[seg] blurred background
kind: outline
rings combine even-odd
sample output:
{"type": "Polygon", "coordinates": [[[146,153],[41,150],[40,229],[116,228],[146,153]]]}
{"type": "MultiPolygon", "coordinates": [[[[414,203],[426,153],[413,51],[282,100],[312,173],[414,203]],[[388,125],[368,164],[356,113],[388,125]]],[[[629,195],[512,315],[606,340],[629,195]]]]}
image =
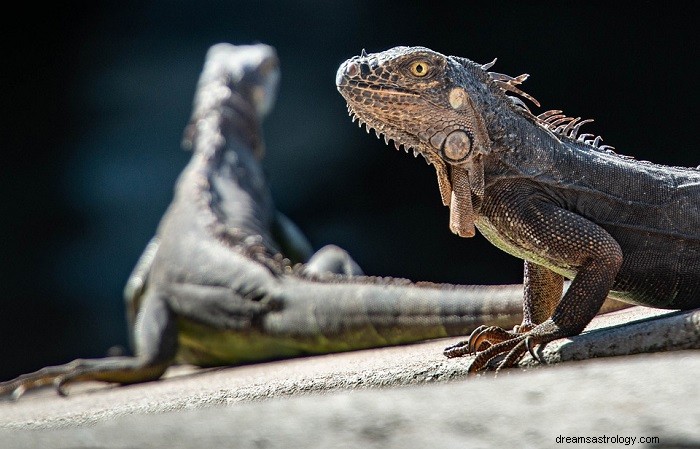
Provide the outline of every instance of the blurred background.
{"type": "Polygon", "coordinates": [[[124,1],[73,2],[69,7],[50,6],[6,17],[19,31],[5,37],[2,92],[4,161],[0,166],[1,221],[0,381],[48,364],[64,363],[77,357],[100,357],[113,345],[127,345],[122,287],[171,198],[174,182],[190,156],[179,145],[189,114],[195,86],[208,47],[217,42],[244,43],[264,42],[277,48],[283,75],[277,105],[265,125],[268,152],[265,167],[278,208],[299,224],[316,248],[331,242],[348,249],[368,274],[408,277],[412,279],[464,283],[520,283],[523,264],[488,244],[482,236],[461,240],[448,231],[448,210],[441,205],[433,169],[358,129],[350,120],[333,80],[339,63],[365,49],[371,53],[397,45],[423,45],[446,54],[464,56],[481,63],[499,58],[494,70],[511,75],[532,74],[524,88],[547,109],[562,109],[570,115],[596,119],[584,131],[602,135],[618,152],[665,164],[696,166],[700,161],[695,142],[698,98],[694,77],[698,74],[697,18],[681,3],[636,2],[633,7],[608,6],[614,2],[448,2],[328,1],[124,1]]]}

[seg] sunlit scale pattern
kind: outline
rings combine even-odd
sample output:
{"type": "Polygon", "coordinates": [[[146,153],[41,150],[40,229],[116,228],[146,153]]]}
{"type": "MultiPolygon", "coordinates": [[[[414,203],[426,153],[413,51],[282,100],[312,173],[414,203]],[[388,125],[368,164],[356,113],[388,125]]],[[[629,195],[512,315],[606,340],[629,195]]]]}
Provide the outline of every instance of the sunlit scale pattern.
{"type": "MultiPolygon", "coordinates": [[[[560,260],[553,268],[572,277],[577,269],[569,260],[593,243],[580,234],[572,241],[575,226],[557,214],[565,210],[594,223],[623,245],[626,251],[635,257],[626,257],[614,288],[639,298],[639,302],[661,305],[691,287],[683,287],[683,282],[668,277],[684,273],[684,278],[695,278],[689,271],[697,269],[700,249],[687,243],[700,230],[700,207],[696,198],[700,197],[700,179],[695,170],[665,167],[638,161],[613,153],[611,148],[601,144],[603,138],[580,132],[582,126],[590,121],[566,116],[559,110],[551,110],[536,116],[530,114],[534,124],[551,132],[569,145],[567,150],[555,155],[543,174],[543,162],[532,162],[538,151],[519,148],[507,157],[526,174],[531,173],[553,188],[560,186],[557,212],[530,218],[531,222],[529,231],[510,237],[509,252],[526,259],[541,260],[544,254],[556,252],[560,260]],[[671,239],[665,237],[639,246],[640,235],[647,232],[678,236],[671,239]],[[555,232],[539,234],[551,220],[562,220],[565,226],[555,232]],[[665,250],[675,240],[686,244],[671,255],[665,250]],[[657,280],[651,285],[644,281],[648,276],[657,280]],[[640,176],[630,176],[633,171],[640,176]]],[[[411,148],[425,142],[421,149],[439,147],[451,130],[464,128],[471,119],[467,117],[455,118],[454,109],[447,100],[441,107],[434,90],[417,81],[414,90],[401,63],[412,51],[405,47],[374,55],[360,56],[349,61],[338,73],[345,76],[341,90],[348,100],[350,113],[386,139],[411,148]],[[401,79],[395,80],[390,74],[402,73],[401,79]]],[[[535,102],[533,98],[516,88],[527,76],[512,77],[488,71],[491,81],[505,92],[514,93],[535,102]]],[[[491,214],[493,229],[505,230],[513,220],[512,211],[510,215],[491,214]]],[[[454,86],[443,86],[442,93],[446,98],[454,86]]],[[[524,107],[512,102],[511,107],[522,111],[524,107]]],[[[486,64],[480,67],[486,72],[493,64],[486,64]]],[[[522,190],[521,186],[515,185],[515,191],[522,190]]],[[[416,49],[418,55],[426,50],[416,49]]]]}
{"type": "Polygon", "coordinates": [[[444,56],[421,47],[398,47],[375,55],[363,54],[346,62],[338,71],[337,86],[348,102],[350,115],[403,146],[418,147],[422,154],[433,157],[451,174],[474,170],[451,185],[451,195],[470,195],[480,201],[472,219],[482,234],[500,248],[532,264],[526,276],[523,333],[519,334],[496,328],[476,329],[467,343],[450,347],[444,354],[451,356],[479,352],[469,372],[481,369],[496,355],[507,354],[499,366],[510,366],[532,346],[581,332],[595,314],[608,294],[628,302],[664,308],[694,308],[700,306],[700,172],[695,168],[669,167],[616,154],[598,135],[580,132],[583,126],[593,120],[567,116],[560,110],[549,110],[534,116],[522,99],[539,106],[539,102],[518,87],[529,75],[510,76],[488,71],[494,63],[479,65],[464,58],[444,56]],[[453,130],[481,149],[465,162],[453,163],[449,156],[465,153],[444,145],[453,130]],[[478,166],[485,186],[481,192],[463,184],[472,180],[478,166]],[[558,303],[564,276],[573,282],[558,303]],[[487,340],[492,345],[486,350],[479,345],[487,340]],[[422,70],[415,70],[417,60],[422,70]]]}
{"type": "Polygon", "coordinates": [[[428,163],[434,162],[432,154],[426,154],[437,150],[451,132],[469,126],[467,117],[455,115],[451,116],[443,114],[438,106],[426,100],[425,96],[401,87],[401,78],[397,66],[390,58],[400,52],[384,52],[380,58],[365,54],[347,61],[339,71],[337,81],[340,91],[348,100],[348,113],[359,126],[364,125],[368,133],[372,130],[387,143],[392,139],[397,149],[402,145],[406,152],[412,151],[414,156],[423,155],[428,163]],[[414,134],[405,130],[416,130],[414,134]]]}

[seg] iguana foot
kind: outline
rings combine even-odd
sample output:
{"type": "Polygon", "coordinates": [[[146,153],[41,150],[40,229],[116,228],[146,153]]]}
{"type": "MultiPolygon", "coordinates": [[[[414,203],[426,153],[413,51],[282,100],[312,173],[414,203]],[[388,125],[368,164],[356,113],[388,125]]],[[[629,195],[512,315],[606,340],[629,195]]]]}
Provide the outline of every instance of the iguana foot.
{"type": "Polygon", "coordinates": [[[446,348],[443,353],[446,357],[451,358],[459,357],[473,354],[480,350],[482,351],[486,349],[491,345],[517,337],[517,333],[513,331],[508,331],[499,327],[482,325],[478,327],[472,332],[467,340],[461,341],[453,345],[446,348]]]}
{"type": "Polygon", "coordinates": [[[158,379],[167,368],[170,363],[145,363],[135,357],[110,357],[102,359],[78,359],[66,364],[42,368],[32,373],[22,375],[12,380],[0,383],[0,398],[7,397],[13,400],[17,400],[28,390],[50,385],[54,387],[59,395],[66,396],[65,385],[71,382],[92,380],[125,384],[158,379]]]}
{"type": "Polygon", "coordinates": [[[514,327],[511,332],[499,327],[482,325],[474,329],[467,340],[461,341],[444,349],[443,354],[449,358],[459,357],[474,354],[479,351],[483,351],[489,347],[498,343],[515,338],[524,333],[534,328],[534,325],[527,325],[521,324],[514,327]]]}
{"type": "Polygon", "coordinates": [[[526,335],[519,335],[490,346],[484,350],[477,352],[475,357],[468,369],[468,374],[472,375],[488,366],[491,361],[502,354],[506,354],[505,357],[496,364],[496,373],[504,368],[508,368],[514,366],[520,358],[524,355],[527,350],[531,350],[532,345],[530,337],[526,335]]]}
{"type": "Polygon", "coordinates": [[[544,345],[567,334],[552,321],[548,320],[543,323],[534,327],[526,326],[518,326],[512,331],[493,326],[481,326],[474,330],[468,339],[445,349],[444,354],[449,358],[475,354],[476,356],[469,367],[468,373],[473,374],[489,366],[494,359],[504,354],[504,358],[496,363],[496,371],[514,366],[527,351],[537,360],[540,360],[534,349],[538,345],[544,345]]]}

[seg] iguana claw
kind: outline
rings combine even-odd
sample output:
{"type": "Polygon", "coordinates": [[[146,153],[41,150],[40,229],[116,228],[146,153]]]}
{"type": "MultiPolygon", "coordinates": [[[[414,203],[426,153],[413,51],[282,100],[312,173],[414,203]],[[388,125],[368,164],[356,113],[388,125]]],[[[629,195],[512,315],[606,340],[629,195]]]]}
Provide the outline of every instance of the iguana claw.
{"type": "Polygon", "coordinates": [[[468,339],[446,348],[442,353],[449,358],[460,357],[466,355],[472,355],[485,350],[489,347],[498,343],[512,339],[518,335],[516,331],[508,331],[502,328],[495,326],[490,326],[482,325],[473,330],[468,339]]]}
{"type": "Polygon", "coordinates": [[[443,351],[443,355],[449,358],[454,358],[463,356],[468,354],[468,346],[469,340],[463,340],[453,345],[446,347],[443,351]]]}
{"type": "Polygon", "coordinates": [[[544,344],[554,339],[541,335],[533,335],[532,331],[534,327],[530,325],[517,326],[511,331],[495,326],[486,326],[482,325],[475,329],[467,339],[445,349],[444,355],[451,358],[475,354],[475,358],[468,369],[469,374],[473,374],[487,367],[491,361],[500,355],[506,354],[504,358],[497,363],[496,371],[514,366],[527,351],[537,361],[541,363],[541,359],[535,350],[536,345],[544,344]]]}
{"type": "Polygon", "coordinates": [[[504,354],[504,358],[496,363],[496,372],[514,366],[528,351],[535,361],[542,363],[541,357],[537,354],[535,347],[544,345],[556,339],[568,335],[550,319],[536,326],[526,325],[517,327],[513,332],[497,327],[482,327],[474,331],[466,344],[462,354],[477,354],[468,369],[468,374],[473,374],[489,366],[494,359],[504,354]]]}
{"type": "Polygon", "coordinates": [[[526,351],[525,342],[526,336],[521,335],[500,342],[489,347],[485,350],[478,352],[468,369],[468,374],[472,375],[488,366],[490,362],[498,356],[506,353],[505,358],[497,363],[496,372],[498,373],[501,369],[511,367],[522,357],[526,351]]]}
{"type": "Polygon", "coordinates": [[[476,354],[480,351],[484,351],[489,347],[501,342],[509,340],[517,336],[517,333],[495,326],[491,326],[473,331],[469,338],[469,345],[468,343],[469,354],[476,354]]]}
{"type": "Polygon", "coordinates": [[[53,385],[58,395],[62,397],[67,397],[68,393],[65,387],[67,383],[67,379],[64,376],[60,377],[54,378],[53,385]]]}
{"type": "Polygon", "coordinates": [[[473,330],[468,339],[459,342],[444,349],[443,353],[446,357],[451,358],[460,357],[466,355],[470,355],[476,352],[474,348],[474,342],[479,335],[480,335],[491,328],[486,325],[481,325],[473,330]]]}
{"type": "Polygon", "coordinates": [[[536,353],[535,348],[536,343],[533,343],[533,339],[531,336],[527,336],[525,340],[525,347],[526,345],[528,351],[534,360],[535,360],[539,363],[542,363],[540,356],[536,353]]]}

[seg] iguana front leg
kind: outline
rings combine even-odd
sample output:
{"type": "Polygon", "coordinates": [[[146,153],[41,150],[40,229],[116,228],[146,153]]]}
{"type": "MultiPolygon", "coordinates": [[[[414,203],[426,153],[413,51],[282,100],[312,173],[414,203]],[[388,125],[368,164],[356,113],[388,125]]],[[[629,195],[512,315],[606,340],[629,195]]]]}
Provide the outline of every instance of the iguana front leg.
{"type": "Polygon", "coordinates": [[[271,230],[272,236],[279,247],[282,254],[289,258],[292,263],[305,263],[311,258],[314,252],[311,244],[303,232],[290,218],[278,211],[276,211],[274,220],[271,225],[271,230]]]}
{"type": "MultiPolygon", "coordinates": [[[[525,190],[518,195],[511,194],[497,204],[490,202],[484,204],[482,212],[487,220],[503,231],[497,235],[490,231],[483,232],[496,245],[529,261],[526,270],[528,286],[524,301],[525,318],[520,328],[513,332],[498,328],[476,329],[465,346],[446,349],[446,355],[453,356],[476,352],[476,356],[469,369],[472,374],[487,366],[491,360],[505,353],[505,358],[498,363],[498,369],[514,365],[525,352],[556,339],[579,334],[598,312],[610,289],[622,263],[622,252],[619,245],[611,235],[601,227],[582,217],[541,199],[531,199],[525,190]],[[543,264],[560,272],[575,273],[571,286],[558,304],[555,299],[561,288],[561,276],[546,269],[543,264]],[[551,316],[544,318],[554,306],[551,316]]],[[[514,185],[507,185],[504,190],[513,189],[514,185]]]]}
{"type": "Polygon", "coordinates": [[[363,270],[345,250],[335,245],[326,245],[317,251],[309,260],[303,269],[305,275],[313,277],[322,277],[329,274],[348,276],[360,276],[364,274],[363,270]]]}

